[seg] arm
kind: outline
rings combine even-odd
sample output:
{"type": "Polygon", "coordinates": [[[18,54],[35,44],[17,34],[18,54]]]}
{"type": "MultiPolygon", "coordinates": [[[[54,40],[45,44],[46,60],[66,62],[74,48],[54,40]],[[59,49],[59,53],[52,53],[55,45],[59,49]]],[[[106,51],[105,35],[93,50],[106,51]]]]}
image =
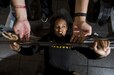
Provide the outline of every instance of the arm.
{"type": "Polygon", "coordinates": [[[15,10],[16,16],[16,21],[14,25],[14,29],[15,33],[19,35],[21,39],[24,39],[29,40],[30,34],[30,26],[29,22],[27,18],[27,14],[26,9],[25,0],[12,0],[12,3],[15,10]]]}
{"type": "MultiPolygon", "coordinates": [[[[88,6],[89,0],[76,0],[75,3],[75,12],[73,13],[87,13],[88,6]]],[[[75,20],[84,21],[86,21],[86,15],[84,16],[75,16],[74,14],[74,23],[75,21],[75,20]]]]}
{"type": "Polygon", "coordinates": [[[71,42],[76,42],[76,40],[82,40],[80,41],[82,42],[85,38],[85,36],[91,35],[92,31],[92,30],[91,26],[87,23],[86,22],[86,16],[88,5],[89,0],[76,0],[75,7],[75,12],[73,13],[75,13],[74,17],[73,28],[73,34],[71,40],[71,42]],[[80,13],[81,13],[81,14],[80,15],[80,13]],[[80,34],[81,34],[81,35],[80,36],[80,34]],[[82,39],[80,39],[80,38],[81,38],[82,39]]]}
{"type": "Polygon", "coordinates": [[[75,13],[87,13],[87,11],[89,0],[76,0],[75,3],[75,13]]]}

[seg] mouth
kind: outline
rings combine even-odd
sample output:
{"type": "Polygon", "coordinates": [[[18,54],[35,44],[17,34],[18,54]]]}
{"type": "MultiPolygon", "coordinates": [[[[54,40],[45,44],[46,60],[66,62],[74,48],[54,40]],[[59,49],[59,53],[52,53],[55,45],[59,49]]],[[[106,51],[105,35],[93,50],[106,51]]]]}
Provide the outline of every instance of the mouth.
{"type": "Polygon", "coordinates": [[[62,34],[64,32],[59,32],[59,34],[62,34]]]}
{"type": "Polygon", "coordinates": [[[61,36],[59,37],[63,36],[63,32],[58,32],[58,34],[57,32],[58,36],[61,36]]]}

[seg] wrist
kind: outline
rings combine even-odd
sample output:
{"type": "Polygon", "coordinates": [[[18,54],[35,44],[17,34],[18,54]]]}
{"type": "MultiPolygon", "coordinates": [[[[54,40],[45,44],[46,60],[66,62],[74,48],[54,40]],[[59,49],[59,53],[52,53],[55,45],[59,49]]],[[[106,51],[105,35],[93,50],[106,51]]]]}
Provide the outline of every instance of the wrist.
{"type": "Polygon", "coordinates": [[[28,20],[27,17],[16,16],[16,20],[21,21],[27,21],[28,20]]]}
{"type": "Polygon", "coordinates": [[[15,15],[16,19],[23,20],[23,19],[27,19],[27,14],[26,5],[24,4],[17,5],[19,4],[15,5],[13,5],[13,7],[15,10],[15,15]]]}
{"type": "Polygon", "coordinates": [[[86,21],[86,17],[84,16],[77,16],[73,18],[75,19],[73,20],[79,21],[77,22],[86,21]]]}
{"type": "Polygon", "coordinates": [[[26,8],[26,5],[24,4],[22,5],[14,5],[13,7],[16,9],[22,8],[22,9],[26,8]]]}
{"type": "Polygon", "coordinates": [[[86,21],[86,15],[88,14],[84,13],[74,13],[74,19],[78,21],[86,21]]]}
{"type": "Polygon", "coordinates": [[[24,20],[27,19],[27,14],[26,9],[17,9],[15,10],[16,14],[16,16],[15,14],[16,19],[20,20],[24,20]]]}
{"type": "Polygon", "coordinates": [[[87,13],[74,13],[74,17],[79,16],[87,16],[87,13]]]}
{"type": "Polygon", "coordinates": [[[22,51],[21,50],[21,48],[17,48],[19,49],[13,49],[13,51],[18,52],[22,51]]]}

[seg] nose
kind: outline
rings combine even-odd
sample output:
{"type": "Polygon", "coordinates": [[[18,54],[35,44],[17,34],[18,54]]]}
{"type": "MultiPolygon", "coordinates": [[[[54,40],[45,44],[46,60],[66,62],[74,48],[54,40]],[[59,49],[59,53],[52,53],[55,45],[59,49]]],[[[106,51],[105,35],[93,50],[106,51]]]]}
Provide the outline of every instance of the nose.
{"type": "Polygon", "coordinates": [[[62,30],[61,26],[60,28],[59,26],[58,31],[61,32],[62,30]]]}

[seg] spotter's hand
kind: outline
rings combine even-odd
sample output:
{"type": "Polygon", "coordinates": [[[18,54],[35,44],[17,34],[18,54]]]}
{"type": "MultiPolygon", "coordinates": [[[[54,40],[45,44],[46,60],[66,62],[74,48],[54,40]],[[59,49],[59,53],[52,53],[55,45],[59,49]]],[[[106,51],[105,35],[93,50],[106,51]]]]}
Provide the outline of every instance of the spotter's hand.
{"type": "Polygon", "coordinates": [[[11,41],[17,41],[19,39],[17,35],[14,34],[9,32],[3,31],[2,34],[5,38],[11,41]]]}
{"type": "Polygon", "coordinates": [[[84,21],[79,21],[81,22],[75,21],[74,20],[73,27],[73,34],[71,38],[70,42],[81,43],[83,43],[84,39],[85,41],[86,36],[88,36],[92,34],[92,29],[90,25],[84,21]]]}

